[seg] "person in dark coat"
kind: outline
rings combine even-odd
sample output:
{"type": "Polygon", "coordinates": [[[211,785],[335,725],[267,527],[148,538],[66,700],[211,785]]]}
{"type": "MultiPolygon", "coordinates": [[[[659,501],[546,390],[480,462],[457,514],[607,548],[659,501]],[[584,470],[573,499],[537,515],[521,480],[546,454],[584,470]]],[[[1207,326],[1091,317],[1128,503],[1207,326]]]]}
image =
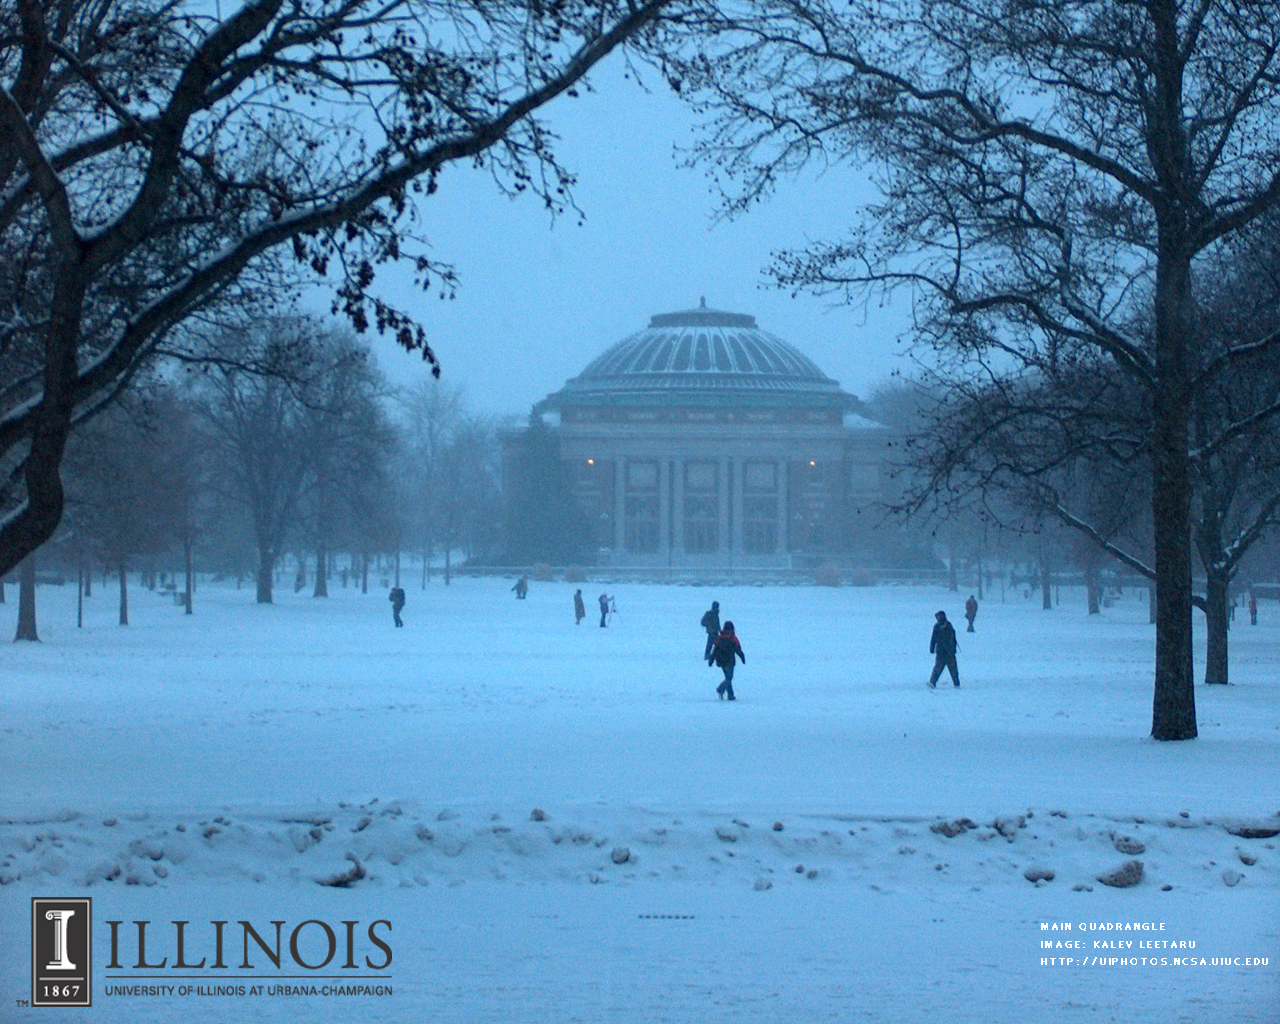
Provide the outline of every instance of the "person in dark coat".
{"type": "Polygon", "coordinates": [[[724,674],[724,681],[716,688],[720,699],[736,700],[732,684],[736,658],[740,658],[745,665],[745,654],[735,634],[732,621],[726,621],[722,630],[717,637],[707,661],[720,667],[724,674]]]}
{"type": "Polygon", "coordinates": [[[972,593],[965,602],[965,616],[968,622],[967,632],[974,632],[974,620],[978,611],[978,602],[972,593]]]}
{"type": "Polygon", "coordinates": [[[607,618],[610,608],[610,596],[603,592],[598,599],[601,614],[600,627],[604,629],[607,625],[607,618]]]}
{"type": "Polygon", "coordinates": [[[580,587],[575,593],[574,601],[575,625],[579,625],[586,614],[584,601],[580,587]]]}
{"type": "Polygon", "coordinates": [[[1251,625],[1257,626],[1257,604],[1256,595],[1251,592],[1249,598],[1248,605],[1250,616],[1251,625]]]}
{"type": "Polygon", "coordinates": [[[521,576],[516,582],[512,589],[516,593],[517,599],[525,599],[528,591],[528,583],[527,576],[521,576]]]}
{"type": "Polygon", "coordinates": [[[929,650],[935,655],[935,664],[929,680],[929,687],[934,688],[944,668],[948,670],[955,686],[960,687],[956,658],[958,643],[954,628],[947,619],[944,611],[938,611],[935,616],[936,622],[932,632],[929,650]]]}
{"type": "Polygon", "coordinates": [[[709,660],[720,631],[719,602],[713,601],[710,608],[703,616],[700,623],[706,632],[706,644],[703,656],[704,660],[709,660]]]}
{"type": "Polygon", "coordinates": [[[395,587],[390,590],[389,597],[392,606],[394,623],[395,627],[399,628],[403,626],[401,616],[401,612],[405,604],[405,591],[400,587],[395,587]]]}

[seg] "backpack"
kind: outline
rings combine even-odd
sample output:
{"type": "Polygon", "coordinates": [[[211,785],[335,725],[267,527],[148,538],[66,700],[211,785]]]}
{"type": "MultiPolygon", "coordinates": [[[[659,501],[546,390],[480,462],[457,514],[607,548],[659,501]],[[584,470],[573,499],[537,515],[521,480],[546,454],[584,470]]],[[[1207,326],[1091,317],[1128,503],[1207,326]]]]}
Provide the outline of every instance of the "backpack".
{"type": "Polygon", "coordinates": [[[722,668],[732,665],[737,654],[738,644],[733,636],[723,635],[718,637],[713,649],[712,657],[714,664],[722,668]]]}

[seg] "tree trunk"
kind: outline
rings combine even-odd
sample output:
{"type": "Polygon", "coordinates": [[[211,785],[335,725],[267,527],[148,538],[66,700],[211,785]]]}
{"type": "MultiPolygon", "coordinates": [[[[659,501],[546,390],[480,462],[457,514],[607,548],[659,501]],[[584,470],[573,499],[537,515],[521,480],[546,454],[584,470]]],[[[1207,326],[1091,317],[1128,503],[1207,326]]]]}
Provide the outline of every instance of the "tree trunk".
{"type": "Polygon", "coordinates": [[[982,560],[980,557],[977,564],[977,597],[979,601],[985,600],[985,596],[983,582],[983,565],[982,560]]]}
{"type": "Polygon", "coordinates": [[[361,590],[362,594],[368,594],[369,556],[367,552],[362,554],[361,581],[361,590]]]}
{"type": "Polygon", "coordinates": [[[328,597],[327,580],[328,576],[327,551],[326,545],[322,542],[317,545],[316,553],[317,561],[316,580],[313,592],[313,597],[328,597]]]}
{"type": "Polygon", "coordinates": [[[118,564],[119,585],[120,593],[119,620],[119,625],[126,626],[129,624],[128,617],[128,607],[127,574],[125,561],[121,559],[118,564]]]}
{"type": "Polygon", "coordinates": [[[185,615],[193,614],[193,598],[194,586],[192,544],[190,536],[188,533],[184,538],[184,554],[185,584],[184,595],[185,615]]]}
{"type": "Polygon", "coordinates": [[[1158,740],[1181,740],[1197,737],[1192,646],[1191,493],[1188,447],[1189,370],[1187,363],[1188,312],[1191,307],[1190,263],[1176,247],[1181,228],[1178,224],[1160,223],[1155,302],[1155,368],[1153,452],[1153,518],[1157,610],[1152,737],[1158,740]]]}
{"type": "Polygon", "coordinates": [[[3,575],[0,575],[0,604],[6,603],[5,586],[3,575]]]}
{"type": "Polygon", "coordinates": [[[1206,663],[1204,680],[1206,684],[1225,684],[1229,683],[1228,666],[1229,579],[1222,573],[1209,570],[1207,577],[1205,614],[1207,630],[1206,663]]]}
{"type": "Polygon", "coordinates": [[[948,571],[948,589],[952,592],[958,592],[957,560],[954,541],[949,546],[948,571]]]}
{"type": "MultiPolygon", "coordinates": [[[[423,553],[423,567],[421,589],[425,590],[429,579],[429,554],[430,550],[429,546],[424,546],[423,553]]],[[[4,598],[0,593],[0,602],[4,598]]]]}
{"type": "Polygon", "coordinates": [[[401,554],[400,545],[398,541],[394,562],[394,577],[395,581],[394,586],[398,589],[401,585],[401,554]]]}
{"type": "Polygon", "coordinates": [[[36,577],[35,554],[31,553],[21,562],[19,574],[19,603],[18,622],[15,640],[38,641],[36,614],[36,577]]]}
{"type": "Polygon", "coordinates": [[[1097,565],[1090,564],[1085,567],[1085,579],[1087,602],[1087,611],[1089,615],[1100,614],[1100,601],[1101,584],[1097,565]]]}
{"type": "Polygon", "coordinates": [[[1042,561],[1040,567],[1041,574],[1042,606],[1042,610],[1051,610],[1053,607],[1052,588],[1052,578],[1050,568],[1047,561],[1042,561]]]}
{"type": "Polygon", "coordinates": [[[84,588],[84,598],[92,598],[92,573],[91,562],[85,571],[84,588]]]}
{"type": "Polygon", "coordinates": [[[83,628],[83,580],[84,572],[82,563],[77,565],[77,628],[83,628]]]}
{"type": "Polygon", "coordinates": [[[451,581],[451,545],[447,545],[445,551],[445,577],[444,581],[446,585],[449,585],[451,581]]]}
{"type": "Polygon", "coordinates": [[[262,545],[259,545],[259,564],[257,574],[257,603],[273,603],[273,587],[276,558],[274,551],[262,545]]]}

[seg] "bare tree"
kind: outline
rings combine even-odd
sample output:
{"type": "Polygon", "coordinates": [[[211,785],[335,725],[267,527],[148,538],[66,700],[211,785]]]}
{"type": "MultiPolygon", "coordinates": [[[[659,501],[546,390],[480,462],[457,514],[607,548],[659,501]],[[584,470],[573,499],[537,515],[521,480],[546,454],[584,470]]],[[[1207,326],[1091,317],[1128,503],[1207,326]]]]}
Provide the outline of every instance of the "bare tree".
{"type": "MultiPolygon", "coordinates": [[[[1105,360],[1147,396],[1157,616],[1152,736],[1167,741],[1197,735],[1193,682],[1191,612],[1192,393],[1208,362],[1199,344],[1196,273],[1216,249],[1280,202],[1280,3],[1254,0],[1148,0],[1123,5],[1110,0],[1030,0],[1007,6],[956,0],[849,1],[771,0],[730,10],[709,42],[670,64],[670,78],[713,118],[697,155],[724,173],[730,210],[743,210],[785,175],[815,160],[860,161],[879,168],[884,197],[848,237],[779,255],[771,271],[781,285],[859,297],[878,288],[909,287],[915,296],[922,339],[982,372],[1042,372],[1060,362],[1105,360]]],[[[1232,366],[1280,343],[1280,332],[1238,339],[1215,360],[1232,366]]]]}
{"type": "Polygon", "coordinates": [[[460,547],[472,556],[479,546],[496,535],[499,500],[497,480],[497,442],[493,424],[483,416],[465,416],[460,418],[441,450],[432,497],[433,517],[438,538],[445,553],[445,583],[451,583],[452,551],[460,547]]]}
{"type": "Polygon", "coordinates": [[[310,467],[305,442],[305,405],[302,397],[317,369],[312,363],[311,339],[317,331],[315,325],[304,319],[278,319],[262,324],[254,335],[242,338],[218,338],[215,367],[198,384],[204,404],[204,417],[213,452],[232,494],[249,513],[257,554],[257,602],[271,604],[276,565],[291,529],[297,524],[299,503],[310,467]]]}
{"type": "Polygon", "coordinates": [[[380,404],[388,391],[369,350],[345,333],[332,333],[316,343],[314,360],[321,368],[301,391],[300,441],[307,463],[304,496],[317,563],[314,597],[327,597],[328,561],[344,504],[343,496],[357,479],[377,472],[377,467],[391,457],[396,440],[380,404]]]}
{"type": "Polygon", "coordinates": [[[441,533],[437,520],[438,505],[435,495],[442,479],[444,454],[464,415],[463,393],[455,387],[434,380],[419,384],[401,396],[405,432],[406,486],[405,507],[408,513],[407,518],[419,531],[423,556],[422,587],[426,586],[430,572],[430,561],[441,533]]]}
{"type": "Polygon", "coordinates": [[[115,397],[180,322],[214,303],[234,308],[246,290],[272,291],[294,279],[287,257],[321,276],[337,274],[337,305],[360,331],[370,322],[434,362],[423,331],[369,290],[379,263],[408,258],[421,284],[451,290],[453,273],[412,243],[416,202],[437,193],[439,171],[453,163],[483,167],[508,193],[533,192],[553,210],[565,209],[573,177],[554,159],[551,134],[535,115],[551,101],[573,90],[593,66],[621,44],[679,11],[675,0],[577,0],[568,4],[496,0],[247,0],[222,18],[198,0],[67,0],[56,5],[18,0],[0,6],[0,477],[0,571],[7,571],[52,534],[62,515],[64,496],[59,470],[70,429],[115,397]]]}
{"type": "Polygon", "coordinates": [[[103,565],[115,568],[119,584],[119,625],[129,624],[127,576],[130,559],[138,555],[164,551],[182,536],[184,501],[178,490],[191,454],[168,430],[173,404],[164,393],[158,395],[138,394],[127,399],[79,433],[68,453],[68,501],[76,529],[88,540],[103,565]]]}

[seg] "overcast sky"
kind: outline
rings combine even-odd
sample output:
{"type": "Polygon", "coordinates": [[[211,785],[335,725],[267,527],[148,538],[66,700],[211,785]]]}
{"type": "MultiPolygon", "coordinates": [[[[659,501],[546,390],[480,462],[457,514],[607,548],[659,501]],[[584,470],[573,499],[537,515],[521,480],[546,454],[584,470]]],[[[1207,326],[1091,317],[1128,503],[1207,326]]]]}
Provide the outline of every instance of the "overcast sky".
{"type": "MultiPolygon", "coordinates": [[[[587,217],[583,226],[570,216],[553,222],[536,198],[506,199],[485,173],[453,166],[441,176],[439,191],[420,206],[434,258],[455,264],[461,283],[456,300],[444,302],[412,290],[393,275],[382,276],[376,288],[423,323],[443,365],[444,379],[462,387],[473,410],[499,415],[523,413],[610,346],[646,326],[651,314],[695,307],[704,295],[709,307],[755,315],[760,327],[792,343],[859,398],[903,364],[899,339],[909,327],[905,297],[890,309],[835,306],[832,298],[794,297],[765,283],[762,272],[771,250],[839,236],[871,196],[856,169],[837,167],[784,182],[773,199],[737,221],[715,222],[716,200],[702,171],[681,168],[672,148],[690,144],[695,118],[654,73],[647,74],[648,94],[625,76],[617,54],[592,77],[595,92],[558,100],[547,116],[562,140],[557,152],[579,180],[574,196],[587,217]]],[[[381,366],[394,383],[403,384],[427,376],[422,361],[384,341],[376,346],[381,366]]]]}

